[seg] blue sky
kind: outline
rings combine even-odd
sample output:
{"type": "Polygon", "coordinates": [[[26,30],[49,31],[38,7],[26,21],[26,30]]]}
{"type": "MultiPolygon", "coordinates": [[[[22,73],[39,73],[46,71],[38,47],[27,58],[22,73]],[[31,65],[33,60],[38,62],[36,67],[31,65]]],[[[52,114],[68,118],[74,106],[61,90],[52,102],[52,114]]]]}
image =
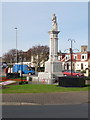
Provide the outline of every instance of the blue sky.
{"type": "Polygon", "coordinates": [[[15,29],[13,28],[17,27],[18,29],[18,49],[22,49],[22,50],[26,51],[30,48],[35,45],[48,45],[49,47],[49,36],[48,32],[51,28],[52,22],[51,23],[52,14],[55,13],[57,17],[58,27],[60,31],[59,35],[59,39],[58,44],[59,50],[64,51],[64,50],[69,48],[70,46],[70,42],[68,42],[68,38],[75,39],[76,43],[73,43],[73,49],[80,49],[80,46],[83,45],[87,45],[88,43],[88,2],[53,2],[17,2],[13,3],[7,2],[9,3],[4,2],[6,3],[2,3],[2,33],[3,37],[2,46],[3,53],[8,52],[10,49],[15,48],[16,48],[16,36],[15,29]]]}

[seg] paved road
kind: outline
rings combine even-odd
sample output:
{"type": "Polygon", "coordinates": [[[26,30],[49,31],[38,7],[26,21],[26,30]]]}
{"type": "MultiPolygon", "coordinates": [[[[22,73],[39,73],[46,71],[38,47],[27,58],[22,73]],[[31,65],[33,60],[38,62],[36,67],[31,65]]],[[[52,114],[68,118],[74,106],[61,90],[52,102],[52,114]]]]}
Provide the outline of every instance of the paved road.
{"type": "Polygon", "coordinates": [[[77,104],[73,105],[53,105],[37,106],[2,106],[2,117],[5,118],[88,118],[88,104],[77,104]]]}
{"type": "Polygon", "coordinates": [[[30,104],[28,103],[43,105],[54,105],[69,104],[77,104],[88,103],[88,92],[86,91],[83,91],[79,92],[67,92],[51,93],[33,93],[35,94],[31,93],[15,94],[3,94],[2,97],[2,102],[5,103],[11,103],[9,104],[16,103],[26,103],[30,104]]]}

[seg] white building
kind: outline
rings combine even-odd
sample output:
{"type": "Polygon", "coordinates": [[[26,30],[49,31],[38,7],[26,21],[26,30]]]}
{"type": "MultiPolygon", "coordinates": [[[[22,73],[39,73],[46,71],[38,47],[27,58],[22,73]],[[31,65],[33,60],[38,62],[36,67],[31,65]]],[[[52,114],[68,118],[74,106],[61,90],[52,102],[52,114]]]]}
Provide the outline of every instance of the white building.
{"type": "MultiPolygon", "coordinates": [[[[81,52],[75,53],[72,54],[72,66],[73,70],[77,71],[75,70],[81,70],[81,71],[85,70],[90,67],[90,51],[87,51],[87,46],[81,46],[81,52]]],[[[59,54],[59,59],[62,63],[63,70],[67,70],[71,69],[71,54],[70,53],[66,53],[62,54],[62,52],[60,56],[59,54]]]]}

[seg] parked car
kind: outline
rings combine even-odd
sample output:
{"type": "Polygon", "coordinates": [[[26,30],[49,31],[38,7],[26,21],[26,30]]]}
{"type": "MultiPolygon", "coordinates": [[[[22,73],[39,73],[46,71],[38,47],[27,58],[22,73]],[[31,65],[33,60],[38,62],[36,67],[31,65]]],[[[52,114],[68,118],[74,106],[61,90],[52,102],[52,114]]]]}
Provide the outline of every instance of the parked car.
{"type": "Polygon", "coordinates": [[[7,67],[7,63],[5,62],[0,62],[0,68],[4,69],[5,68],[7,67]]]}
{"type": "Polygon", "coordinates": [[[15,73],[21,71],[23,75],[24,74],[29,74],[30,75],[35,74],[35,71],[33,70],[29,67],[27,66],[29,65],[23,65],[15,64],[13,67],[13,72],[15,73]]]}
{"type": "MultiPolygon", "coordinates": [[[[76,77],[84,76],[84,74],[79,72],[76,72],[72,70],[72,76],[78,76],[76,77]]],[[[65,70],[67,71],[62,71],[63,75],[66,76],[71,76],[71,70],[65,70]]]]}

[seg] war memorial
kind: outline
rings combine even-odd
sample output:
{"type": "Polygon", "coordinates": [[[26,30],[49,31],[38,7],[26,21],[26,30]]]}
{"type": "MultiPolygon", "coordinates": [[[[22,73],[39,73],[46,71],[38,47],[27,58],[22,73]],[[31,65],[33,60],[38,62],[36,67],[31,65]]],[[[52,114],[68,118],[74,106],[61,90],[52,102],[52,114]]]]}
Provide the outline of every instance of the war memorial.
{"type": "Polygon", "coordinates": [[[58,34],[61,32],[58,30],[57,19],[57,18],[55,14],[53,14],[52,19],[52,27],[50,31],[48,32],[50,36],[50,40],[49,43],[50,41],[49,45],[50,43],[49,48],[49,60],[45,62],[45,71],[44,72],[40,72],[38,73],[38,77],[39,81],[46,80],[44,81],[48,84],[53,84],[53,83],[55,80],[56,79],[61,76],[63,75],[62,72],[62,65],[60,61],[58,61],[58,54],[57,56],[58,50],[58,34]]]}

